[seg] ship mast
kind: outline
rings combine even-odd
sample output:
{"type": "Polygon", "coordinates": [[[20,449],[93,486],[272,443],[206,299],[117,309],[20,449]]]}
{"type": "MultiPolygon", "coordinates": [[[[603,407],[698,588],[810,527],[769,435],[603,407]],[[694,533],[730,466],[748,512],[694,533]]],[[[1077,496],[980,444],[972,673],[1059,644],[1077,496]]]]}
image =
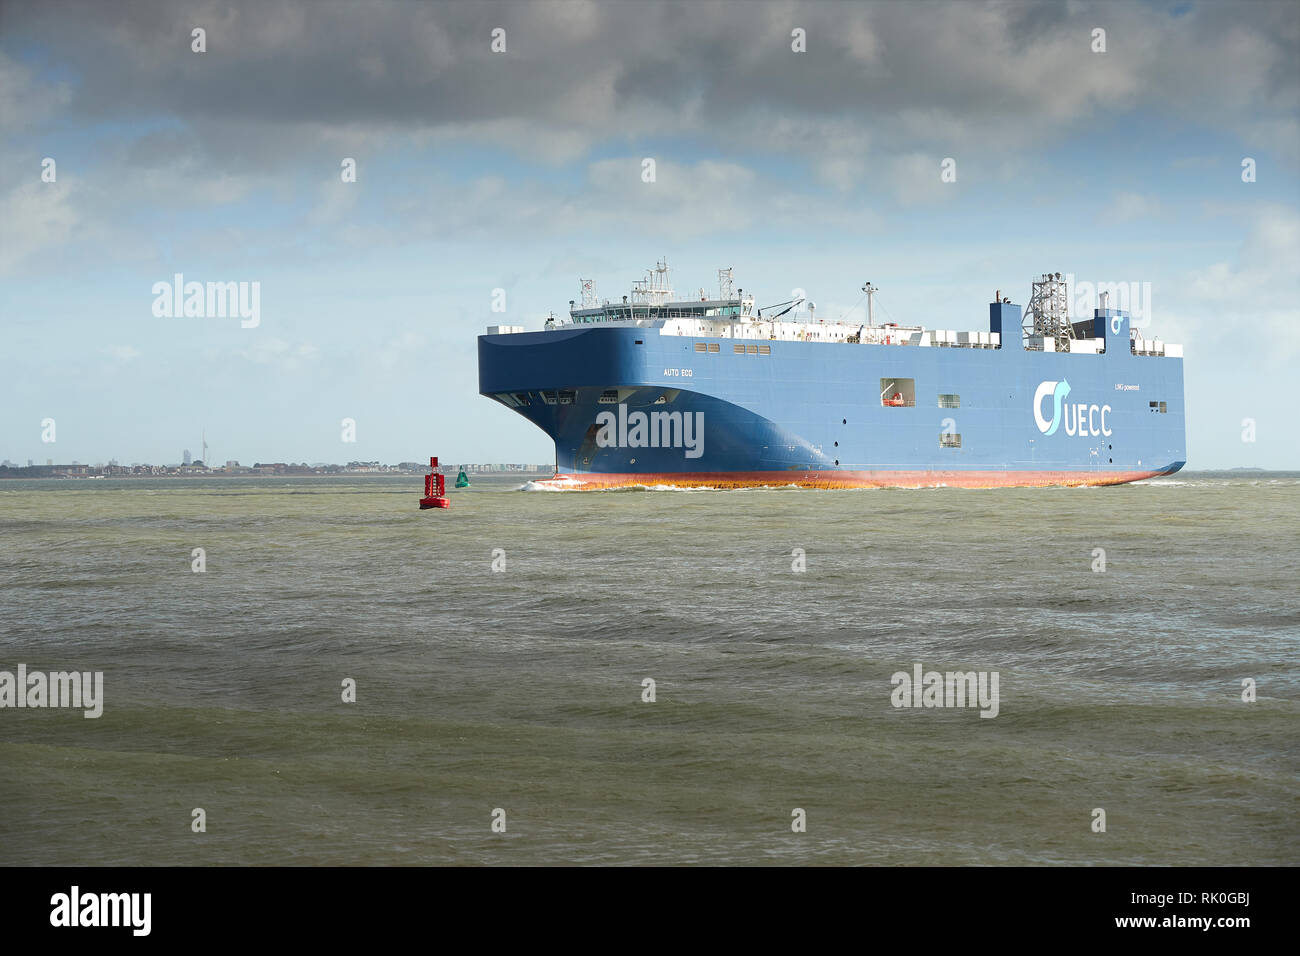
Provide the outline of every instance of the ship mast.
{"type": "Polygon", "coordinates": [[[879,290],[868,281],[862,286],[862,291],[866,294],[867,300],[867,324],[869,327],[873,325],[872,296],[879,290]]]}
{"type": "Polygon", "coordinates": [[[672,300],[673,295],[669,275],[670,271],[665,260],[658,260],[653,270],[647,270],[646,278],[634,281],[631,293],[633,312],[635,316],[635,306],[639,303],[645,306],[647,317],[651,307],[661,306],[672,300]]]}
{"type": "Polygon", "coordinates": [[[1025,333],[1054,339],[1056,352],[1068,352],[1074,333],[1070,318],[1066,282],[1058,272],[1045,274],[1032,282],[1032,295],[1024,313],[1023,326],[1025,333]]]}
{"type": "Polygon", "coordinates": [[[729,301],[733,296],[733,281],[734,277],[732,268],[718,269],[719,293],[719,299],[723,301],[729,301]]]}

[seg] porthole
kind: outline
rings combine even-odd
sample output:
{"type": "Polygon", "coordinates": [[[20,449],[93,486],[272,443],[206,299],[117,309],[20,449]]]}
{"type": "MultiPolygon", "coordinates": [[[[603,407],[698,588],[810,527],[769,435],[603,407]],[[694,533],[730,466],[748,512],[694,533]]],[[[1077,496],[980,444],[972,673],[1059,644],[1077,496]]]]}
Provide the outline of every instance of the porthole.
{"type": "Polygon", "coordinates": [[[834,447],[838,447],[838,441],[835,441],[834,443],[834,447]]]}
{"type": "Polygon", "coordinates": [[[847,424],[847,420],[846,419],[842,419],[842,424],[847,424]]]}

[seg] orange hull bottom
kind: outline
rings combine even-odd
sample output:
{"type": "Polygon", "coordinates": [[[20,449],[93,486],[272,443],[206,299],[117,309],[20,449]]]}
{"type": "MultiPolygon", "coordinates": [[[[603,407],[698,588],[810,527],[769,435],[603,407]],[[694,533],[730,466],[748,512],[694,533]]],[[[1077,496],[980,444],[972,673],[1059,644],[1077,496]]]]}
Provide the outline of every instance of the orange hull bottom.
{"type": "Polygon", "coordinates": [[[559,474],[536,484],[564,490],[594,490],[635,487],[713,488],[718,489],[797,486],[802,488],[835,489],[878,487],[926,488],[933,487],[987,488],[1008,487],[1089,486],[1117,485],[1172,473],[1168,471],[884,471],[800,471],[655,474],[618,473],[602,474],[559,474]]]}

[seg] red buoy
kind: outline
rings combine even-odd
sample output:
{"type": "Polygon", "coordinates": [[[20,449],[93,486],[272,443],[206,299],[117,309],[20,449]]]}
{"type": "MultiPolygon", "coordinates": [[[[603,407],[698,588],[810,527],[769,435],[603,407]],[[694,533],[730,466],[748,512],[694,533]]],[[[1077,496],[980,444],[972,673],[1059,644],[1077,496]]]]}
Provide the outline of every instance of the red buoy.
{"type": "Polygon", "coordinates": [[[445,478],[438,470],[438,457],[431,457],[430,461],[431,473],[425,476],[425,483],[424,496],[420,500],[419,505],[420,509],[437,508],[449,508],[449,502],[445,494],[445,478]]]}

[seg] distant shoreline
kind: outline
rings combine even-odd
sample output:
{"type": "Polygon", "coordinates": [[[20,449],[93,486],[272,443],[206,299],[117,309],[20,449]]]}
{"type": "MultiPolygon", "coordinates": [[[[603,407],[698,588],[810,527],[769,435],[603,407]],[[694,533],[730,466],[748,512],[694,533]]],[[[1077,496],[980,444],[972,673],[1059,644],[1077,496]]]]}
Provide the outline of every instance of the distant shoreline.
{"type": "MultiPolygon", "coordinates": [[[[194,474],[155,474],[71,475],[67,474],[23,475],[0,474],[0,480],[51,481],[55,480],[84,481],[154,480],[162,479],[187,480],[221,479],[226,480],[256,479],[328,478],[334,479],[419,478],[429,473],[427,469],[422,472],[301,472],[274,474],[254,473],[233,474],[218,472],[194,474]]],[[[507,477],[551,477],[554,473],[553,469],[538,471],[466,471],[467,476],[474,478],[507,477]]],[[[455,476],[457,470],[441,474],[455,476]]]]}

